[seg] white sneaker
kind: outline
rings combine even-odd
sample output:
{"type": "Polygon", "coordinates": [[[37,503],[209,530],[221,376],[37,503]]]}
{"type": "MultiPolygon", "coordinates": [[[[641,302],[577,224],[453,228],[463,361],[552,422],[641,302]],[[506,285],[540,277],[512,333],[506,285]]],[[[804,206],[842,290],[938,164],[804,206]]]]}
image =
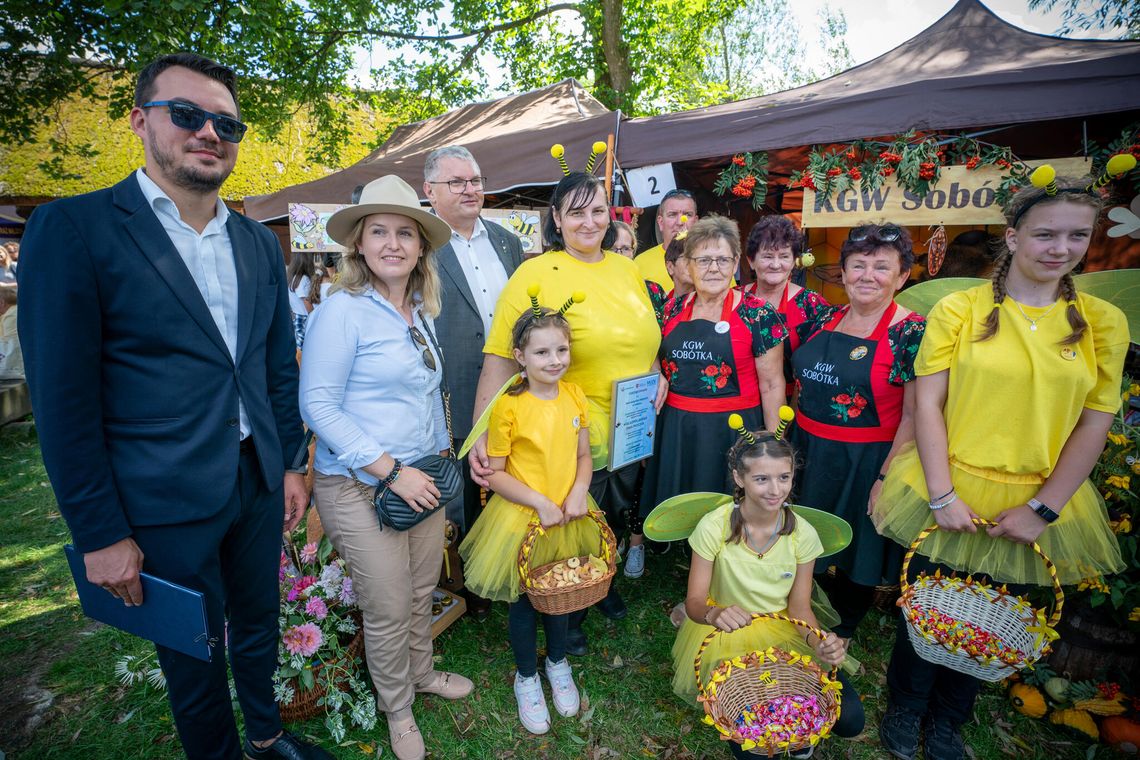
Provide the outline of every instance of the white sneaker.
{"type": "Polygon", "coordinates": [[[625,560],[624,575],[629,578],[635,579],[640,578],[643,574],[645,566],[645,545],[641,544],[642,545],[630,546],[626,555],[625,560]]]}
{"type": "Polygon", "coordinates": [[[550,728],[550,717],[539,678],[537,674],[529,678],[524,678],[516,673],[514,690],[518,706],[518,713],[520,720],[526,729],[532,734],[539,735],[547,733],[550,728]]]}
{"type": "Polygon", "coordinates": [[[572,670],[569,662],[565,659],[558,663],[552,663],[547,657],[545,667],[546,675],[551,687],[552,696],[556,710],[562,717],[572,717],[578,714],[580,707],[580,695],[572,676],[572,670]]]}

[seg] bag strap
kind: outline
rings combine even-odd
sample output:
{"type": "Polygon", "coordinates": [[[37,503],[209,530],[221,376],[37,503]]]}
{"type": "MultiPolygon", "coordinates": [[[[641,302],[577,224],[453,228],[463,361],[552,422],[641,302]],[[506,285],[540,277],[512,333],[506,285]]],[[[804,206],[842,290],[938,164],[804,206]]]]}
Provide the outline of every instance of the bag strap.
{"type": "Polygon", "coordinates": [[[440,369],[441,376],[439,389],[444,408],[446,429],[447,429],[448,447],[452,458],[455,459],[454,440],[452,432],[452,425],[450,405],[450,393],[447,386],[446,377],[443,366],[445,361],[442,352],[434,335],[421,311],[419,315],[421,323],[440,361],[440,369]]]}

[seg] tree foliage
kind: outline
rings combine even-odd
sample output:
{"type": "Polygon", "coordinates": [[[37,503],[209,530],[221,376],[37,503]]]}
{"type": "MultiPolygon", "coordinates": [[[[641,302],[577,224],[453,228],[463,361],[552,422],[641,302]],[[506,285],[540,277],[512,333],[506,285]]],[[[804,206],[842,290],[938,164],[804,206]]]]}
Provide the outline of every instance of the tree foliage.
{"type": "Polygon", "coordinates": [[[1140,39],[1140,0],[1102,0],[1091,8],[1087,0],[1029,0],[1029,9],[1049,11],[1059,4],[1062,8],[1062,17],[1063,25],[1059,33],[1066,36],[1072,35],[1076,30],[1111,29],[1119,30],[1122,37],[1140,39]]]}
{"type": "MultiPolygon", "coordinates": [[[[271,139],[303,108],[316,126],[308,157],[332,165],[351,135],[351,113],[367,103],[403,122],[427,118],[493,92],[532,89],[566,77],[578,78],[607,106],[635,115],[706,104],[806,81],[818,73],[800,63],[803,42],[784,0],[519,0],[506,3],[496,0],[213,0],[6,0],[0,19],[0,83],[7,96],[5,119],[0,120],[0,142],[19,145],[34,139],[38,129],[56,119],[60,103],[77,97],[104,101],[112,119],[124,115],[131,105],[134,74],[157,55],[190,49],[233,66],[240,75],[243,118],[271,139]],[[351,88],[349,82],[361,50],[388,51],[372,72],[371,93],[351,88]],[[750,69],[760,49],[766,75],[756,76],[750,69]],[[95,86],[110,73],[111,88],[95,86]],[[721,72],[712,64],[727,61],[721,72]]],[[[820,32],[832,40],[846,28],[841,16],[828,15],[820,32]]],[[[841,49],[837,63],[849,60],[841,49]]]]}

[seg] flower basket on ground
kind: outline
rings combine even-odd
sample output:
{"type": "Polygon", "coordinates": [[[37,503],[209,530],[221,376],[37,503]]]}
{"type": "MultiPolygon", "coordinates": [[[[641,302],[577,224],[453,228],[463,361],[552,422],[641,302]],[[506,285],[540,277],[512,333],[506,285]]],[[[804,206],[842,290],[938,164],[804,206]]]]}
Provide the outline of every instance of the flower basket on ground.
{"type": "Polygon", "coordinates": [[[280,641],[278,651],[278,667],[274,675],[274,693],[284,721],[304,720],[324,714],[326,726],[335,742],[343,741],[349,724],[370,732],[377,724],[376,703],[362,664],[363,646],[361,618],[351,580],[341,559],[336,556],[327,538],[298,547],[291,543],[282,551],[279,577],[281,592],[280,641]]]}

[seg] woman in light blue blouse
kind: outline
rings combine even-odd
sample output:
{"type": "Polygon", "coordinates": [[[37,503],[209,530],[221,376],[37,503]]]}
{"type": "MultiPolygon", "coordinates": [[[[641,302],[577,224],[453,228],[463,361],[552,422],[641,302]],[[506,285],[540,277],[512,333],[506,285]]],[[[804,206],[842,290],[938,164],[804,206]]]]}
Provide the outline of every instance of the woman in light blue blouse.
{"type": "Polygon", "coordinates": [[[433,251],[451,238],[449,225],[420,207],[414,190],[396,176],[385,176],[365,186],[359,204],[340,209],[327,222],[328,235],[346,247],[340,266],[340,278],[309,322],[302,360],[300,394],[302,415],[317,437],[314,493],[322,523],[337,552],[347,561],[363,615],[366,659],[378,696],[378,708],[387,714],[393,754],[401,760],[423,758],[426,752],[411,709],[417,691],[454,699],[466,696],[473,687],[468,678],[433,670],[431,624],[432,591],[438,580],[443,553],[444,509],[405,532],[381,527],[369,495],[380,480],[415,508],[436,510],[440,493],[425,473],[403,464],[432,453],[448,454],[449,442],[440,388],[444,368],[434,338],[433,319],[440,311],[440,287],[433,251]]]}

